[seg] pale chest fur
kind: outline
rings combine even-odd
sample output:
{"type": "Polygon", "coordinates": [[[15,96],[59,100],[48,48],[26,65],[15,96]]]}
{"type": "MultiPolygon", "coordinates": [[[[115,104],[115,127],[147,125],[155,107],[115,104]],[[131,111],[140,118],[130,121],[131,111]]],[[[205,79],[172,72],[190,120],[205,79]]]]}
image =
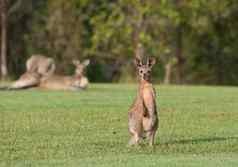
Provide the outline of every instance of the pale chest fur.
{"type": "Polygon", "coordinates": [[[152,107],[154,112],[156,112],[156,94],[155,90],[152,85],[153,84],[147,83],[149,84],[144,84],[139,86],[139,88],[137,96],[130,110],[130,112],[135,112],[139,114],[140,115],[146,115],[149,109],[148,107],[152,107]],[[146,106],[145,103],[149,103],[153,105],[150,106],[146,106]]]}

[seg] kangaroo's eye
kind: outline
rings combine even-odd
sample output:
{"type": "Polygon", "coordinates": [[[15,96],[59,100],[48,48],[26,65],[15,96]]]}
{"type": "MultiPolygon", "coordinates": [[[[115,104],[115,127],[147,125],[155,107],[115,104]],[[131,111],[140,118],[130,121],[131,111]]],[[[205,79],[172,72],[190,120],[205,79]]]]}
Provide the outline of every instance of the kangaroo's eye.
{"type": "Polygon", "coordinates": [[[143,73],[142,69],[141,71],[140,69],[140,73],[143,73]]]}

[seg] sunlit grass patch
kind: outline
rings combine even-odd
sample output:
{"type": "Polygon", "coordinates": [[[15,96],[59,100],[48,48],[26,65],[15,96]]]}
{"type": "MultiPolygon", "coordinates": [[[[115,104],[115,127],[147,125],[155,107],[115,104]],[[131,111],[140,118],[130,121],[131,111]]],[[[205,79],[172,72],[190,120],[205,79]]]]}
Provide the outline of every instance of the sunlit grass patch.
{"type": "Polygon", "coordinates": [[[94,84],[86,91],[75,92],[59,91],[41,91],[36,89],[19,91],[0,91],[0,166],[80,166],[199,166],[237,166],[238,162],[237,158],[238,152],[238,137],[237,133],[238,129],[238,105],[237,101],[238,97],[238,89],[226,87],[156,86],[157,94],[157,101],[160,114],[160,125],[156,140],[156,146],[153,148],[148,147],[146,142],[137,147],[127,147],[128,138],[127,121],[127,113],[136,93],[137,85],[94,84]]]}

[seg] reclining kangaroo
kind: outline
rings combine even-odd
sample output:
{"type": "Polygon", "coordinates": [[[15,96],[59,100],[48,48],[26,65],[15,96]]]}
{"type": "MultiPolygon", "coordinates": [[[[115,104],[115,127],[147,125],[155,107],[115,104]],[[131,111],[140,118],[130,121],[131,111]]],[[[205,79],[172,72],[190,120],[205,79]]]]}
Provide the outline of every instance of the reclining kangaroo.
{"type": "Polygon", "coordinates": [[[49,76],[53,74],[54,74],[56,66],[54,61],[53,58],[49,58],[42,55],[33,55],[32,57],[27,60],[26,64],[27,72],[36,72],[43,76],[47,76],[47,75],[49,76]]]}
{"type": "Polygon", "coordinates": [[[137,96],[132,106],[129,111],[128,116],[129,121],[128,122],[129,126],[129,130],[131,137],[130,142],[129,140],[129,145],[134,145],[138,144],[141,139],[145,137],[149,138],[149,145],[153,147],[155,135],[158,128],[158,118],[156,106],[156,93],[151,82],[151,72],[152,66],[156,63],[156,59],[154,58],[149,58],[146,63],[147,64],[143,65],[141,59],[136,58],[135,61],[136,66],[138,71],[139,79],[139,87],[137,92],[137,96]]]}
{"type": "Polygon", "coordinates": [[[40,83],[39,86],[39,87],[44,89],[59,90],[73,90],[86,89],[89,83],[87,77],[84,76],[84,71],[85,67],[89,65],[90,61],[88,60],[86,60],[82,63],[79,62],[81,61],[75,60],[73,62],[76,68],[75,70],[75,74],[72,76],[50,75],[52,76],[44,78],[42,78],[40,83]]]}
{"type": "Polygon", "coordinates": [[[22,75],[21,75],[19,79],[12,84],[9,88],[10,89],[18,89],[27,88],[31,87],[36,86],[40,83],[42,77],[46,78],[54,74],[55,70],[55,63],[53,59],[51,58],[46,57],[42,55],[33,55],[27,60],[26,65],[26,72],[22,75]]]}

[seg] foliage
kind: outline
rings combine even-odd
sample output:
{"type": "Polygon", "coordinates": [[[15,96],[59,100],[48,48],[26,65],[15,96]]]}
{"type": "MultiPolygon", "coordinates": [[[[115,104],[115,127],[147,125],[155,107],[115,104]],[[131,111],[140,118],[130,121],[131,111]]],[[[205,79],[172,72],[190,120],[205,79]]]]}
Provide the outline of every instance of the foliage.
{"type": "MultiPolygon", "coordinates": [[[[58,63],[59,72],[66,71],[73,58],[79,59],[90,58],[94,64],[92,65],[103,69],[90,69],[91,81],[112,81],[116,79],[118,81],[127,80],[131,81],[134,76],[133,70],[129,69],[129,73],[125,73],[123,66],[128,66],[128,62],[137,54],[139,44],[142,44],[145,56],[153,56],[157,57],[160,63],[158,69],[163,70],[154,72],[163,76],[155,76],[156,80],[168,83],[217,84],[235,85],[238,83],[237,68],[236,64],[238,60],[237,52],[238,34],[238,25],[236,21],[238,14],[238,3],[234,0],[219,1],[217,0],[208,1],[204,0],[163,0],[159,1],[155,0],[98,0],[94,1],[86,0],[73,0],[67,1],[61,0],[57,1],[49,0],[34,1],[30,0],[20,0],[11,10],[9,20],[8,59],[10,72],[14,74],[18,74],[24,72],[24,61],[32,54],[37,53],[41,53],[55,58],[58,63]],[[117,74],[109,79],[105,79],[104,72],[105,66],[113,64],[121,64],[117,66],[117,74]],[[98,78],[97,71],[101,71],[102,75],[98,78]]],[[[18,2],[13,0],[11,3],[18,2]]]]}

